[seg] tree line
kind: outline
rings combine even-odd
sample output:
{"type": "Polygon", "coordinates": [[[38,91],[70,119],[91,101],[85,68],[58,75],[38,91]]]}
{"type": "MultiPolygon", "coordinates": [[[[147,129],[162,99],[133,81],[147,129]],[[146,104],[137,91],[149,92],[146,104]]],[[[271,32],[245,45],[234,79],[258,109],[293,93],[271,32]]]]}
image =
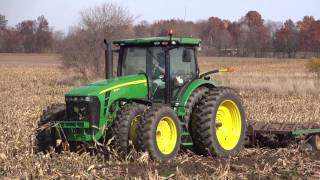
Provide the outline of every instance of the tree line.
{"type": "Polygon", "coordinates": [[[51,52],[55,52],[59,50],[59,45],[57,44],[63,40],[63,34],[58,31],[53,31],[53,28],[50,27],[47,19],[43,15],[39,16],[36,20],[25,20],[17,24],[16,26],[12,27],[7,26],[7,21],[4,15],[0,15],[0,53],[38,53],[51,52]]]}
{"type": "MultiPolygon", "coordinates": [[[[293,22],[290,18],[284,22],[265,21],[259,12],[255,11],[249,11],[237,21],[232,21],[215,17],[210,17],[205,20],[200,20],[196,22],[186,21],[179,19],[161,20],[150,23],[146,21],[135,23],[134,16],[130,14],[126,8],[111,3],[107,3],[100,6],[84,10],[80,13],[81,19],[79,25],[72,27],[67,35],[52,29],[44,16],[40,16],[35,20],[25,20],[12,27],[7,26],[7,21],[4,15],[0,15],[0,52],[20,52],[29,53],[58,52],[71,59],[72,57],[71,52],[84,49],[82,58],[93,55],[96,62],[100,59],[102,51],[102,41],[105,37],[109,40],[120,38],[142,37],[155,36],[166,36],[169,29],[173,29],[175,36],[199,37],[202,39],[203,55],[226,56],[243,56],[266,57],[270,56],[295,58],[293,57],[306,57],[315,56],[320,57],[320,21],[311,16],[305,16],[301,21],[293,22]],[[67,49],[70,53],[66,52],[67,49]]],[[[79,54],[77,51],[73,54],[79,54]]],[[[99,63],[95,65],[98,67],[99,63]]]]}
{"type": "Polygon", "coordinates": [[[316,20],[311,16],[306,16],[301,20],[297,22],[294,22],[290,19],[286,20],[284,23],[264,20],[259,12],[255,11],[250,11],[237,21],[232,22],[228,20],[221,19],[217,17],[211,17],[206,20],[197,21],[197,22],[178,20],[162,20],[149,24],[148,22],[144,21],[133,27],[136,36],[141,37],[146,36],[159,36],[166,35],[168,29],[174,29],[177,36],[189,36],[200,37],[203,42],[204,53],[207,55],[224,56],[248,56],[261,57],[272,56],[293,58],[296,57],[298,52],[300,52],[300,57],[315,56],[320,57],[320,20],[316,20]]]}

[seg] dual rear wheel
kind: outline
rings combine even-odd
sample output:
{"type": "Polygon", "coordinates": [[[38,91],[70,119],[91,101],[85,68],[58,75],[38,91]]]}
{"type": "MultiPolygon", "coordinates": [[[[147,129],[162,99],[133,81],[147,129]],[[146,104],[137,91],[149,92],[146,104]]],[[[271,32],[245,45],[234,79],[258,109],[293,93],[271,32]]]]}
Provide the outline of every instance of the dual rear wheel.
{"type": "MultiPolygon", "coordinates": [[[[235,91],[229,88],[220,88],[210,89],[202,88],[195,91],[191,98],[192,102],[188,102],[186,111],[189,116],[188,121],[189,126],[188,128],[193,140],[195,151],[202,154],[208,154],[220,156],[227,156],[232,155],[238,152],[242,146],[244,140],[245,130],[245,116],[241,98],[235,91]]],[[[143,151],[147,151],[152,159],[157,160],[169,160],[174,158],[177,154],[179,150],[181,141],[181,130],[180,121],[175,112],[171,107],[163,105],[153,105],[148,108],[143,105],[135,105],[127,104],[120,112],[115,122],[114,132],[117,148],[126,155],[131,148],[131,144],[137,149],[143,151]]]]}
{"type": "Polygon", "coordinates": [[[245,127],[246,129],[245,120],[245,115],[242,103],[241,98],[233,89],[227,88],[216,88],[206,92],[205,97],[200,100],[196,109],[192,120],[194,125],[192,127],[194,147],[197,152],[201,154],[207,154],[220,156],[224,157],[236,154],[241,148],[243,144],[245,135],[245,127]]]}

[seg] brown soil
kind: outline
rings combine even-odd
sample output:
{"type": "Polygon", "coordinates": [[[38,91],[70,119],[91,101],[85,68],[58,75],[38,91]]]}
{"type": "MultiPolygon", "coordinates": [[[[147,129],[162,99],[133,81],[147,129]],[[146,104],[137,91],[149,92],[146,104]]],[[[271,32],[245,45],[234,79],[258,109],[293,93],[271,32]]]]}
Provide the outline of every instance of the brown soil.
{"type": "Polygon", "coordinates": [[[61,56],[57,54],[18,54],[4,53],[0,53],[0,64],[7,64],[18,65],[16,64],[23,65],[59,65],[61,62],[61,56]]]}

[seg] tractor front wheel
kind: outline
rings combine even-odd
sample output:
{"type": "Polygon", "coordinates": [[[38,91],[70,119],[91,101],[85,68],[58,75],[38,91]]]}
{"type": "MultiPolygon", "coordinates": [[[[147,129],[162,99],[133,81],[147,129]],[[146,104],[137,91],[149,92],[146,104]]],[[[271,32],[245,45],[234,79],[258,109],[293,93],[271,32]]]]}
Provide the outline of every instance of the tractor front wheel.
{"type": "Polygon", "coordinates": [[[54,126],[56,122],[57,121],[63,119],[65,116],[66,108],[64,104],[56,104],[48,107],[46,111],[45,109],[42,114],[38,123],[38,127],[35,131],[33,135],[32,143],[33,152],[38,153],[38,152],[42,152],[44,153],[49,152],[53,150],[57,152],[61,151],[62,150],[61,143],[59,144],[57,140],[56,135],[57,130],[54,126]]]}
{"type": "Polygon", "coordinates": [[[143,120],[139,125],[138,135],[139,137],[139,141],[144,150],[148,151],[150,158],[156,160],[165,161],[173,159],[177,154],[179,150],[181,141],[181,134],[179,120],[173,109],[167,106],[156,105],[151,107],[146,113],[143,120]]]}
{"type": "Polygon", "coordinates": [[[137,104],[126,104],[120,111],[115,120],[115,124],[113,129],[113,134],[115,137],[115,147],[121,155],[125,156],[132,148],[132,144],[134,148],[138,148],[137,141],[137,127],[146,108],[146,106],[145,105],[137,104]]]}
{"type": "Polygon", "coordinates": [[[223,157],[232,155],[236,153],[240,150],[242,146],[244,141],[246,124],[245,121],[245,114],[240,95],[230,88],[214,88],[208,92],[206,96],[201,100],[197,108],[196,113],[197,119],[196,117],[195,128],[196,130],[194,135],[195,141],[195,145],[202,154],[206,154],[208,153],[212,155],[222,156],[223,157]]]}

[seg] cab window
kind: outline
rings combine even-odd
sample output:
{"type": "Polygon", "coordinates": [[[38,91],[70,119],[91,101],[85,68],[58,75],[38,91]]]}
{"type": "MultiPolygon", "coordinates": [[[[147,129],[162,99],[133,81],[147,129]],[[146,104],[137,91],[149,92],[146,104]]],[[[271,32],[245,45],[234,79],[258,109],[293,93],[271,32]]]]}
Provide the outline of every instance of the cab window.
{"type": "Polygon", "coordinates": [[[123,54],[122,71],[122,75],[129,75],[141,73],[146,71],[146,48],[136,47],[128,47],[124,49],[123,54]]]}
{"type": "Polygon", "coordinates": [[[180,48],[176,48],[169,51],[170,61],[170,73],[172,88],[171,93],[172,91],[172,98],[175,99],[179,89],[185,84],[195,78],[197,74],[197,72],[195,60],[195,51],[193,48],[185,47],[178,47],[180,48]]]}

